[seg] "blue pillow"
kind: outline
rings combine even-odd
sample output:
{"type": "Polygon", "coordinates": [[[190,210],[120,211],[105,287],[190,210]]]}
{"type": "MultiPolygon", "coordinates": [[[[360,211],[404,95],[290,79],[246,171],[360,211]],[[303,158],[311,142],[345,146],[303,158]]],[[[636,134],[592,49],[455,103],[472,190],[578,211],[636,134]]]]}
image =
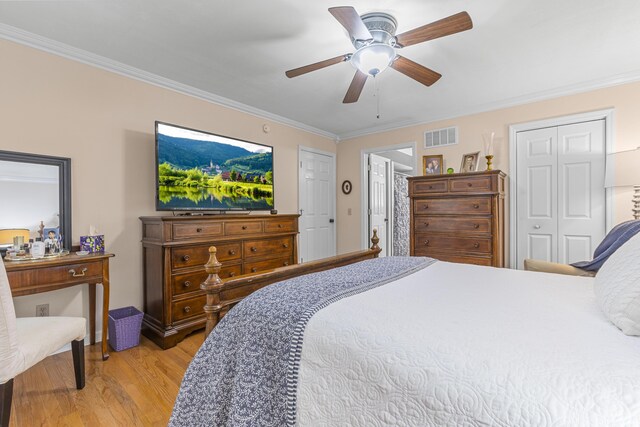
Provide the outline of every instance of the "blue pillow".
{"type": "Polygon", "coordinates": [[[589,271],[597,271],[601,267],[611,254],[612,254],[621,246],[637,233],[640,232],[640,220],[630,220],[616,225],[605,237],[595,250],[593,260],[589,261],[584,261],[573,263],[570,265],[589,271]]]}

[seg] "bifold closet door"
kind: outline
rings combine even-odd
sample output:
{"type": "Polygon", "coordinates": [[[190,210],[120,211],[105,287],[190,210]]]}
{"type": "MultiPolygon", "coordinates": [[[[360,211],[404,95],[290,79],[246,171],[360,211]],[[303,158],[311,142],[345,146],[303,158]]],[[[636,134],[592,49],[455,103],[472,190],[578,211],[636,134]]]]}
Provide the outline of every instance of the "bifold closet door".
{"type": "Polygon", "coordinates": [[[517,134],[516,158],[517,162],[517,268],[522,268],[524,259],[529,258],[564,263],[590,259],[595,248],[605,235],[605,204],[604,171],[605,154],[604,119],[562,126],[525,131],[517,134]]]}

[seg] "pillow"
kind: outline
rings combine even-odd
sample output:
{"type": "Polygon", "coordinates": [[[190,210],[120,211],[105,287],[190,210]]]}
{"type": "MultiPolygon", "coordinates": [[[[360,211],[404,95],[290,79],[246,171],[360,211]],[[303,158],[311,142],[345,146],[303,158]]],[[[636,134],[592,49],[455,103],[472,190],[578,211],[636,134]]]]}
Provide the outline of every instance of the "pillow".
{"type": "Polygon", "coordinates": [[[632,237],[610,256],[601,268],[595,278],[594,288],[597,302],[610,321],[628,335],[640,335],[640,233],[632,237]]]}

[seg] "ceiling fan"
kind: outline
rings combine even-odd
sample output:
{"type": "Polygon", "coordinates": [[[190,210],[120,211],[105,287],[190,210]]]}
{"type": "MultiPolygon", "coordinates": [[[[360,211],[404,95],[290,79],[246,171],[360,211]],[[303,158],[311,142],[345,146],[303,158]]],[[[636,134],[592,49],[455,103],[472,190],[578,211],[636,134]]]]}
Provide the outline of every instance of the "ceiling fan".
{"type": "Polygon", "coordinates": [[[357,102],[368,76],[375,76],[390,67],[427,86],[433,85],[442,75],[397,54],[398,49],[471,29],[473,25],[470,17],[467,12],[461,12],[448,17],[406,32],[396,36],[397,22],[394,17],[386,13],[378,12],[370,13],[360,16],[353,7],[347,6],[328,8],[330,12],[348,32],[352,43],[357,51],[287,71],[285,76],[292,78],[342,62],[349,61],[355,66],[356,72],[342,103],[352,103],[357,102]]]}

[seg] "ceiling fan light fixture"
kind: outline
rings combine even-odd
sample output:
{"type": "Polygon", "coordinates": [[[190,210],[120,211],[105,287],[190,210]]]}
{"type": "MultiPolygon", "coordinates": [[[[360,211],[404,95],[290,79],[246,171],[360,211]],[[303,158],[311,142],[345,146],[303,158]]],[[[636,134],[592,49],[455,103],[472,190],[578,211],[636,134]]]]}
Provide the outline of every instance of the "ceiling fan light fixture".
{"type": "Polygon", "coordinates": [[[354,66],[363,73],[371,76],[375,76],[385,70],[392,62],[396,55],[393,47],[385,44],[372,42],[372,44],[362,47],[355,52],[351,58],[351,61],[354,66]]]}

